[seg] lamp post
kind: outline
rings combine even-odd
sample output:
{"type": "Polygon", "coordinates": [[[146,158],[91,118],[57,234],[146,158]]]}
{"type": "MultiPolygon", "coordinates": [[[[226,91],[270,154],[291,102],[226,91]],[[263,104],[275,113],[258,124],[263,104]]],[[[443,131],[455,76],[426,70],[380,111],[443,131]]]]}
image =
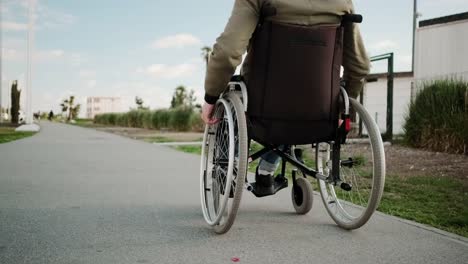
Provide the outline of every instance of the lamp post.
{"type": "Polygon", "coordinates": [[[412,43],[412,72],[414,73],[415,55],[415,42],[416,36],[417,22],[418,18],[422,15],[419,13],[418,14],[417,4],[417,0],[414,0],[413,9],[413,27],[412,31],[413,33],[412,38],[413,36],[412,43]]]}
{"type": "Polygon", "coordinates": [[[26,120],[26,124],[33,124],[32,101],[32,68],[33,58],[34,36],[34,10],[35,0],[29,0],[28,16],[29,20],[28,27],[27,53],[27,59],[26,82],[26,114],[25,118],[26,120]]]}
{"type": "MultiPolygon", "coordinates": [[[[0,123],[4,122],[3,121],[3,105],[2,101],[4,99],[2,98],[3,92],[3,84],[2,59],[3,51],[2,32],[4,31],[0,30],[0,123]]],[[[0,10],[0,25],[3,25],[2,20],[2,13],[0,10]]]]}
{"type": "Polygon", "coordinates": [[[34,36],[34,12],[35,4],[36,0],[28,0],[28,19],[29,17],[27,40],[27,64],[25,86],[26,99],[25,112],[25,118],[26,124],[17,128],[16,131],[39,131],[40,127],[33,123],[32,102],[32,70],[33,58],[34,36]]]}

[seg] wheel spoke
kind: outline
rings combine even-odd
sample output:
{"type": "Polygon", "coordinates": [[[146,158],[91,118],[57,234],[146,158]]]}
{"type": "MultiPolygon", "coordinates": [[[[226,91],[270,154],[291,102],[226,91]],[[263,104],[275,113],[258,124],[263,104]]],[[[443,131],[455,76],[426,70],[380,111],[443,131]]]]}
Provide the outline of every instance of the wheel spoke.
{"type": "MultiPolygon", "coordinates": [[[[381,195],[373,189],[376,183],[382,191],[385,174],[384,167],[385,169],[383,146],[378,128],[370,117],[365,111],[354,99],[350,99],[351,105],[356,111],[356,118],[357,122],[352,123],[352,130],[348,135],[347,144],[342,144],[340,150],[340,157],[344,161],[350,157],[354,163],[350,164],[340,165],[340,178],[343,183],[350,184],[351,188],[348,192],[341,188],[340,183],[336,184],[319,181],[322,197],[327,210],[338,225],[348,228],[354,229],[359,227],[366,223],[378,204],[381,195]],[[360,135],[359,124],[359,120],[362,121],[362,130],[365,135],[360,135]],[[383,169],[381,170],[376,170],[376,166],[383,169]]],[[[328,156],[320,150],[326,145],[321,143],[316,145],[317,157],[316,163],[320,165],[318,170],[326,176],[330,176],[330,172],[327,168],[330,164],[331,158],[334,154],[328,156]]]]}
{"type": "Polygon", "coordinates": [[[242,187],[244,183],[247,169],[247,130],[244,109],[240,100],[234,92],[225,95],[217,104],[214,116],[221,120],[215,125],[211,126],[212,130],[206,130],[205,140],[210,142],[205,142],[204,147],[208,150],[202,154],[207,156],[201,165],[206,167],[207,171],[209,167],[212,170],[209,177],[201,177],[205,183],[203,191],[205,193],[204,208],[202,204],[205,220],[214,227],[215,232],[220,233],[226,232],[232,224],[238,209],[242,187]],[[234,194],[234,199],[232,199],[232,194],[234,194]]]}

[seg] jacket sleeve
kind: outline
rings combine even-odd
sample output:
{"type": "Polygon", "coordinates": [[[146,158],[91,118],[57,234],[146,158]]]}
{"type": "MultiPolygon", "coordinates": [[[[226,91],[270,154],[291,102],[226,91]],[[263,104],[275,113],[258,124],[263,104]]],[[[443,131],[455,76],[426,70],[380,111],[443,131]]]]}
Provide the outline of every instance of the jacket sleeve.
{"type": "Polygon", "coordinates": [[[350,97],[356,98],[359,94],[363,87],[364,79],[368,74],[370,69],[370,62],[363,43],[358,24],[353,23],[346,26],[344,34],[343,60],[344,74],[343,78],[346,82],[346,89],[350,97]]]}
{"type": "Polygon", "coordinates": [[[261,4],[261,0],[236,0],[234,6],[232,13],[223,33],[218,37],[212,51],[207,67],[205,81],[205,101],[209,103],[214,103],[219,95],[225,90],[228,83],[235,71],[236,67],[240,65],[242,61],[242,56],[246,51],[250,40],[258,22],[261,4]]]}

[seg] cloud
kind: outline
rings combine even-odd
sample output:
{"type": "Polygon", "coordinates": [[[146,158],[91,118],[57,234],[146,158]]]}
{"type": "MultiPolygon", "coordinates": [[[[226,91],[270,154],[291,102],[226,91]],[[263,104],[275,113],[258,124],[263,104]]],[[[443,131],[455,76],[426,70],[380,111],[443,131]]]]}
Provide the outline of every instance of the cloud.
{"type": "Polygon", "coordinates": [[[95,88],[97,84],[97,81],[95,80],[89,80],[86,82],[86,86],[89,88],[95,88]]]}
{"type": "Polygon", "coordinates": [[[152,43],[152,48],[157,49],[178,48],[182,48],[187,46],[200,45],[201,45],[201,41],[196,37],[190,34],[186,34],[184,33],[165,37],[157,40],[152,43]]]}
{"type": "MultiPolygon", "coordinates": [[[[27,0],[19,0],[18,2],[23,8],[27,9],[29,6],[29,2],[31,1],[27,0]]],[[[36,5],[38,4],[38,0],[32,0],[32,2],[35,6],[36,5]]]]}
{"type": "Polygon", "coordinates": [[[1,40],[4,42],[2,43],[3,47],[8,48],[12,48],[16,49],[20,48],[25,49],[27,44],[27,40],[25,36],[23,37],[25,38],[21,38],[7,37],[1,40]]]}
{"type": "Polygon", "coordinates": [[[70,64],[73,66],[79,66],[83,64],[86,60],[86,59],[82,54],[78,53],[71,53],[69,57],[70,64]]]}
{"type": "Polygon", "coordinates": [[[60,59],[65,58],[66,54],[64,50],[58,49],[54,49],[56,50],[40,50],[34,53],[35,57],[36,60],[40,62],[47,62],[56,60],[60,59]]]}
{"type": "Polygon", "coordinates": [[[1,24],[1,30],[4,31],[23,31],[27,30],[28,26],[27,24],[23,23],[14,22],[10,21],[2,21],[1,24]]]}
{"type": "Polygon", "coordinates": [[[39,4],[38,11],[39,23],[40,27],[46,28],[49,29],[53,29],[62,27],[70,25],[75,23],[77,19],[75,16],[65,12],[49,8],[45,6],[39,4]]]}
{"type": "Polygon", "coordinates": [[[153,109],[166,108],[170,106],[170,102],[172,97],[173,90],[161,87],[150,83],[142,82],[125,82],[121,83],[118,83],[111,86],[113,93],[112,95],[122,98],[122,106],[125,111],[131,108],[135,108],[135,97],[137,96],[143,99],[145,107],[146,105],[153,109]]]}
{"type": "Polygon", "coordinates": [[[195,64],[187,63],[175,65],[172,66],[163,64],[154,64],[149,66],[145,68],[139,68],[135,71],[138,73],[144,73],[154,77],[166,79],[172,79],[192,75],[196,71],[197,67],[195,64]]]}
{"type": "Polygon", "coordinates": [[[370,53],[375,54],[392,51],[399,48],[399,44],[397,42],[390,40],[383,40],[369,45],[369,49],[370,53]]]}
{"type": "Polygon", "coordinates": [[[75,96],[75,104],[81,104],[81,109],[78,117],[85,117],[86,113],[86,97],[80,93],[74,90],[69,90],[58,93],[42,92],[33,90],[33,98],[37,98],[32,101],[33,105],[33,111],[43,111],[47,112],[51,110],[57,115],[61,113],[60,105],[64,99],[68,99],[71,95],[75,96]]]}
{"type": "MultiPolygon", "coordinates": [[[[55,29],[70,25],[75,23],[77,19],[74,15],[65,12],[61,10],[51,8],[36,0],[34,1],[34,13],[33,17],[35,21],[34,28],[41,30],[44,29],[55,29]]],[[[2,6],[0,11],[3,19],[5,22],[2,23],[2,30],[9,31],[22,31],[27,30],[29,2],[28,0],[16,0],[14,1],[6,1],[6,3],[2,2],[2,6]]]]}
{"type": "Polygon", "coordinates": [[[76,53],[71,53],[61,49],[55,49],[53,50],[40,50],[36,52],[35,53],[35,58],[36,58],[38,62],[46,62],[59,61],[63,62],[67,64],[67,66],[74,66],[76,67],[81,65],[85,60],[84,56],[82,54],[76,53]]]}
{"type": "Polygon", "coordinates": [[[9,12],[9,10],[8,6],[4,5],[0,5],[0,13],[3,14],[9,12]]]}
{"type": "Polygon", "coordinates": [[[24,53],[20,51],[15,49],[7,48],[2,47],[1,52],[1,58],[7,61],[17,61],[23,58],[24,58],[24,53]]]}
{"type": "MultiPolygon", "coordinates": [[[[34,50],[33,55],[34,63],[43,63],[60,62],[67,66],[80,66],[85,60],[83,55],[78,53],[71,53],[66,51],[62,49],[54,49],[50,50],[34,50]]],[[[25,49],[17,49],[13,48],[3,47],[1,54],[2,58],[6,61],[12,61],[16,62],[21,61],[25,62],[27,53],[25,49]]]]}
{"type": "Polygon", "coordinates": [[[87,70],[80,70],[78,73],[81,78],[84,78],[93,77],[97,74],[96,73],[95,71],[87,70]]]}

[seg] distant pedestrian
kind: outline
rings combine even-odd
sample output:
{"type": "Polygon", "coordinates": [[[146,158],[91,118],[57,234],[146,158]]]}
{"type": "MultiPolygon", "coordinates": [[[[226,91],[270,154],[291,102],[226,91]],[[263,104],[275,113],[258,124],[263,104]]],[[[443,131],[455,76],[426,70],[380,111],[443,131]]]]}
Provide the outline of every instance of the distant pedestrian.
{"type": "Polygon", "coordinates": [[[54,114],[52,110],[49,112],[48,118],[49,122],[50,120],[51,122],[54,117],[54,114]]]}

